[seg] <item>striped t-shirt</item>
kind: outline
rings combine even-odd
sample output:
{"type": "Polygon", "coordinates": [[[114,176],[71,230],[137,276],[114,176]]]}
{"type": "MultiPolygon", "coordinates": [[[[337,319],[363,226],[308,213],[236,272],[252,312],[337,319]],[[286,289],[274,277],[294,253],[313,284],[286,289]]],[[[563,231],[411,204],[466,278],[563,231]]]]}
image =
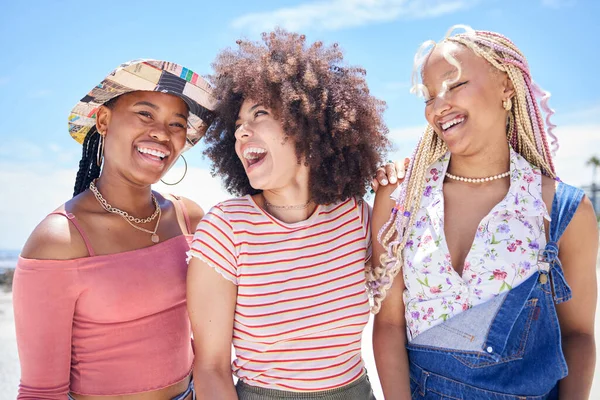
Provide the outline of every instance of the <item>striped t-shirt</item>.
{"type": "Polygon", "coordinates": [[[262,210],[249,195],[223,202],[212,208],[199,224],[192,245],[191,254],[201,259],[238,287],[237,302],[234,318],[233,344],[236,358],[232,364],[233,373],[247,384],[266,388],[291,391],[320,391],[344,386],[362,375],[364,367],[361,355],[361,334],[369,318],[369,303],[365,288],[365,264],[370,258],[370,207],[361,199],[352,198],[336,204],[319,206],[307,220],[290,224],[279,221],[262,210]]]}

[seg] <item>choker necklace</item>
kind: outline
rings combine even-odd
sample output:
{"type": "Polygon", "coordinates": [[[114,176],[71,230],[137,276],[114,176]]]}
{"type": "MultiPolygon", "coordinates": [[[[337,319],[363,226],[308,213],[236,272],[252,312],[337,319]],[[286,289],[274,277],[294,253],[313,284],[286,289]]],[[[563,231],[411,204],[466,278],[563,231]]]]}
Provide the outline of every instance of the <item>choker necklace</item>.
{"type": "Polygon", "coordinates": [[[152,192],[151,197],[155,207],[155,211],[150,217],[143,219],[137,218],[130,215],[126,212],[110,205],[98,190],[95,184],[95,180],[90,183],[90,189],[94,194],[96,199],[107,212],[113,213],[119,215],[134,228],[147,233],[151,234],[151,240],[154,244],[159,242],[159,237],[156,233],[159,226],[161,214],[161,208],[156,198],[152,192]],[[144,228],[136,225],[133,223],[140,224],[151,222],[158,217],[158,219],[153,231],[144,228]]]}
{"type": "Polygon", "coordinates": [[[290,205],[282,206],[276,205],[269,203],[265,198],[265,207],[267,208],[283,210],[299,210],[306,209],[312,201],[310,198],[305,204],[297,205],[290,205]]]}
{"type": "Polygon", "coordinates": [[[508,171],[494,176],[482,178],[469,178],[453,175],[447,172],[446,173],[445,175],[449,178],[453,179],[454,180],[472,183],[482,183],[491,181],[507,177],[510,175],[510,171],[508,171]]]}

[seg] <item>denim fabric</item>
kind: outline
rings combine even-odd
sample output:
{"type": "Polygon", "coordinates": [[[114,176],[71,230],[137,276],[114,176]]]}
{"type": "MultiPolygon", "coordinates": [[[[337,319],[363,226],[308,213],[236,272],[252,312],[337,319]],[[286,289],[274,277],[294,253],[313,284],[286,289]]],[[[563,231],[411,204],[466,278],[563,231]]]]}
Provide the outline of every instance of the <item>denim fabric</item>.
{"type": "Polygon", "coordinates": [[[548,244],[538,255],[538,271],[520,285],[490,301],[466,311],[437,326],[425,331],[408,344],[412,399],[496,399],[500,400],[527,399],[557,399],[558,381],[566,376],[568,372],[561,345],[561,335],[555,304],[571,299],[571,291],[565,280],[558,256],[557,243],[581,202],[583,191],[559,182],[553,202],[548,244]]]}

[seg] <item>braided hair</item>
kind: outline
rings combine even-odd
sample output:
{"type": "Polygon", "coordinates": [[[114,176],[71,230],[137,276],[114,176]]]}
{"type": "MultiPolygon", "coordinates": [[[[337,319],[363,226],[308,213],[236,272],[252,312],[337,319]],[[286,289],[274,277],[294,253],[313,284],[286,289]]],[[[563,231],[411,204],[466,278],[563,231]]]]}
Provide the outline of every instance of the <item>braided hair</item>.
{"type": "MultiPolygon", "coordinates": [[[[82,147],[82,157],[79,163],[79,169],[77,173],[74,188],[73,197],[74,197],[86,190],[92,181],[100,176],[101,168],[97,161],[98,150],[101,140],[101,136],[95,125],[90,129],[84,140],[82,147]]],[[[103,104],[108,108],[112,109],[118,97],[116,97],[103,104]]]]}
{"type": "MultiPolygon", "coordinates": [[[[553,113],[547,104],[549,93],[543,91],[533,82],[526,59],[516,46],[507,38],[494,32],[476,31],[462,25],[451,28],[444,41],[465,46],[491,64],[495,69],[506,73],[515,87],[515,95],[512,100],[513,106],[509,113],[506,136],[511,147],[531,164],[539,168],[545,176],[557,179],[548,141],[549,136],[554,152],[558,147],[557,141],[552,131],[555,126],[548,120],[553,113]],[[449,35],[457,28],[464,28],[467,32],[453,35],[449,35]],[[546,112],[545,125],[542,115],[542,110],[546,112]]],[[[377,313],[395,277],[400,271],[403,265],[402,252],[410,238],[410,228],[415,222],[415,218],[421,202],[427,168],[449,150],[446,145],[435,132],[432,126],[428,125],[414,152],[404,181],[401,185],[398,200],[387,223],[383,226],[378,234],[378,239],[388,252],[381,255],[380,264],[374,262],[367,274],[367,285],[374,301],[373,312],[377,313]]],[[[437,44],[431,40],[422,45],[416,55],[413,76],[413,92],[427,90],[424,86],[418,83],[418,75],[424,63],[437,44]]],[[[445,54],[446,59],[460,71],[460,64],[449,54],[445,54]]]]}

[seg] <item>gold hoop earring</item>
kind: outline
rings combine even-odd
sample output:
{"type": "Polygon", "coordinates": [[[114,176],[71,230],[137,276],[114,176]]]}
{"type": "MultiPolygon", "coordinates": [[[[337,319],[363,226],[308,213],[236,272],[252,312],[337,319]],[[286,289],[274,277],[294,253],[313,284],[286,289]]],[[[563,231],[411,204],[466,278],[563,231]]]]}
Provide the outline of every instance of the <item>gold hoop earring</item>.
{"type": "Polygon", "coordinates": [[[503,107],[506,111],[510,111],[512,107],[512,102],[511,98],[509,98],[507,99],[502,101],[502,105],[503,107]]]}
{"type": "Polygon", "coordinates": [[[100,136],[97,153],[97,166],[100,167],[101,167],[103,161],[104,145],[104,136],[102,133],[98,132],[98,133],[100,136]]]}
{"type": "Polygon", "coordinates": [[[174,183],[170,183],[166,182],[162,179],[161,178],[161,182],[167,185],[171,186],[176,185],[182,181],[186,175],[187,173],[188,167],[187,162],[184,156],[180,154],[180,158],[183,159],[184,163],[184,168],[185,168],[183,176],[176,182],[174,183]]]}

